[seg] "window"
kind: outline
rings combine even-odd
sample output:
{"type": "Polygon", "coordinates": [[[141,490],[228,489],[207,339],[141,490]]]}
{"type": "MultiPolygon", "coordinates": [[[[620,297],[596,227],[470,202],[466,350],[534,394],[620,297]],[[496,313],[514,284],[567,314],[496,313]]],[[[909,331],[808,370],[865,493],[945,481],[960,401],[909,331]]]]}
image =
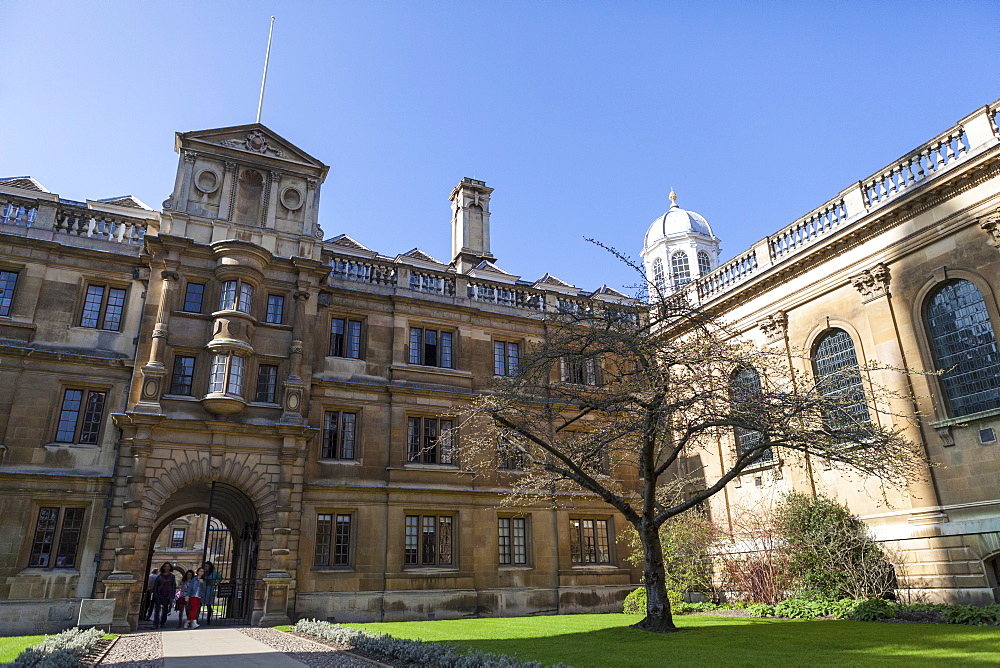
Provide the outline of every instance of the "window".
{"type": "Polygon", "coordinates": [[[446,465],[454,463],[453,450],[453,421],[444,419],[432,418],[410,417],[408,421],[408,462],[430,464],[441,464],[446,465]]]}
{"type": "Polygon", "coordinates": [[[409,341],[409,363],[427,366],[434,366],[446,368],[453,368],[452,351],[452,333],[430,329],[411,327],[409,341]]]}
{"type": "Polygon", "coordinates": [[[192,356],[174,356],[171,380],[170,393],[175,395],[188,396],[192,396],[192,391],[195,362],[196,358],[192,356]]]}
{"type": "Polygon", "coordinates": [[[506,375],[513,376],[517,374],[517,368],[520,350],[520,343],[500,341],[494,341],[494,375],[506,375]]]}
{"type": "Polygon", "coordinates": [[[28,566],[40,568],[75,568],[78,549],[82,532],[85,509],[78,508],[40,507],[32,544],[28,566]]]}
{"type": "Polygon", "coordinates": [[[201,313],[203,306],[203,300],[205,288],[205,284],[195,283],[187,283],[184,298],[183,311],[197,313],[201,313]]]}
{"type": "Polygon", "coordinates": [[[666,291],[665,277],[662,259],[660,258],[656,258],[653,263],[653,282],[658,292],[662,293],[666,291]]]}
{"type": "Polygon", "coordinates": [[[565,356],[560,359],[560,378],[562,382],[571,383],[581,385],[596,386],[600,384],[600,379],[599,366],[596,359],[592,357],[565,356]]]}
{"type": "Polygon", "coordinates": [[[609,533],[609,520],[581,519],[570,519],[571,559],[573,564],[579,565],[594,564],[611,564],[609,533]]]}
{"type": "Polygon", "coordinates": [[[120,332],[122,315],[125,301],[126,290],[122,288],[117,288],[104,285],[88,285],[80,326],[120,332]]]}
{"type": "Polygon", "coordinates": [[[255,402],[275,403],[276,399],[277,373],[278,367],[275,365],[268,365],[262,364],[258,366],[255,402]]]}
{"type": "Polygon", "coordinates": [[[505,470],[524,470],[527,465],[527,457],[523,450],[517,447],[513,441],[507,437],[501,436],[498,441],[499,468],[505,470]]]}
{"type": "Polygon", "coordinates": [[[940,379],[952,418],[959,417],[1000,407],[1000,352],[983,296],[975,284],[965,280],[956,280],[939,287],[930,297],[925,313],[925,319],[936,368],[945,370],[940,379]]]}
{"type": "Polygon", "coordinates": [[[180,549],[184,548],[185,538],[185,534],[186,532],[184,528],[173,528],[170,547],[173,549],[180,549]]]}
{"type": "MultiPolygon", "coordinates": [[[[730,397],[736,411],[740,408],[739,404],[751,403],[759,400],[763,392],[761,381],[758,372],[750,367],[742,367],[733,374],[730,387],[730,397]]],[[[759,432],[738,427],[734,430],[738,455],[742,454],[759,446],[763,435],[759,432]]],[[[773,460],[773,451],[768,447],[753,462],[758,463],[767,463],[773,460]]],[[[750,407],[751,415],[754,407],[750,407]]]]}
{"type": "Polygon", "coordinates": [[[0,316],[9,316],[11,310],[14,292],[19,273],[18,272],[6,270],[0,271],[0,316]]]}
{"type": "Polygon", "coordinates": [[[315,566],[319,567],[330,566],[350,566],[351,531],[352,519],[351,514],[317,514],[317,532],[315,566]]]}
{"type": "Polygon", "coordinates": [[[498,521],[499,537],[499,564],[504,565],[527,565],[527,518],[506,518],[500,517],[498,521]]]}
{"type": "Polygon", "coordinates": [[[216,354],[213,358],[210,380],[209,393],[225,393],[237,395],[242,395],[244,369],[245,365],[245,358],[232,353],[216,354]]]}
{"type": "Polygon", "coordinates": [[[671,256],[671,273],[673,285],[675,288],[690,282],[691,276],[688,255],[682,251],[675,251],[671,256]]]}
{"type": "Polygon", "coordinates": [[[697,251],[697,258],[700,275],[703,276],[710,272],[712,268],[711,265],[711,259],[709,255],[706,251],[697,251]]]}
{"type": "Polygon", "coordinates": [[[241,281],[231,280],[222,282],[219,310],[236,310],[245,313],[250,313],[251,311],[253,296],[253,285],[241,281]]]}
{"type": "Polygon", "coordinates": [[[267,300],[267,308],[265,318],[265,322],[275,324],[283,324],[283,318],[284,297],[281,295],[270,294],[267,300]]]}
{"type": "Polygon", "coordinates": [[[334,459],[351,460],[355,459],[357,414],[352,412],[325,411],[322,452],[321,457],[325,459],[334,459]]]}
{"type": "Polygon", "coordinates": [[[454,565],[453,550],[453,518],[449,516],[417,515],[406,515],[405,523],[404,566],[447,566],[454,565]]]}
{"type": "Polygon", "coordinates": [[[361,359],[361,321],[342,318],[332,318],[331,323],[330,356],[361,359]]]}
{"type": "Polygon", "coordinates": [[[835,406],[828,414],[826,420],[827,427],[831,429],[846,429],[855,424],[871,422],[854,345],[850,335],[842,329],[831,329],[817,342],[814,358],[814,368],[817,380],[817,385],[823,395],[831,398],[836,402],[835,406]]]}
{"type": "Polygon", "coordinates": [[[79,389],[66,389],[64,393],[55,440],[62,443],[97,444],[106,400],[106,392],[102,391],[79,389]]]}

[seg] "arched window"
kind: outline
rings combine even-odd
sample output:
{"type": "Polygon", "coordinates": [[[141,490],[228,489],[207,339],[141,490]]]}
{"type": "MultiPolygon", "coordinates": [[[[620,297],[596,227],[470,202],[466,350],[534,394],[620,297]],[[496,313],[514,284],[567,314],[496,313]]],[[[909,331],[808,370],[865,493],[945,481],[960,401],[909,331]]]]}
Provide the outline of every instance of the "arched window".
{"type": "Polygon", "coordinates": [[[653,263],[653,282],[659,292],[662,293],[666,291],[665,277],[662,259],[660,258],[656,258],[653,263]]]}
{"type": "Polygon", "coordinates": [[[705,251],[698,251],[697,257],[700,275],[704,276],[711,271],[711,260],[709,254],[705,251]]]}
{"type": "Polygon", "coordinates": [[[688,256],[684,251],[675,251],[671,256],[671,266],[672,280],[674,287],[678,287],[691,281],[691,275],[688,256]]]}
{"type": "Polygon", "coordinates": [[[971,281],[955,280],[941,286],[930,296],[925,313],[925,320],[936,367],[945,371],[940,378],[950,411],[954,418],[1000,407],[1000,353],[984,299],[980,291],[971,281]]]}
{"type": "MultiPolygon", "coordinates": [[[[738,410],[738,405],[758,401],[763,392],[761,381],[758,372],[751,367],[743,366],[733,374],[730,385],[730,399],[736,405],[733,410],[738,410]]],[[[735,428],[735,437],[738,454],[742,454],[756,447],[760,444],[762,437],[760,432],[739,427],[735,428]]],[[[773,453],[770,447],[761,452],[755,463],[765,463],[773,461],[773,453]]]]}
{"type": "Polygon", "coordinates": [[[818,387],[822,394],[836,401],[836,405],[827,415],[827,427],[835,429],[848,429],[853,425],[870,422],[870,416],[853,340],[847,332],[841,329],[832,329],[822,336],[816,344],[814,359],[814,370],[818,387]]]}

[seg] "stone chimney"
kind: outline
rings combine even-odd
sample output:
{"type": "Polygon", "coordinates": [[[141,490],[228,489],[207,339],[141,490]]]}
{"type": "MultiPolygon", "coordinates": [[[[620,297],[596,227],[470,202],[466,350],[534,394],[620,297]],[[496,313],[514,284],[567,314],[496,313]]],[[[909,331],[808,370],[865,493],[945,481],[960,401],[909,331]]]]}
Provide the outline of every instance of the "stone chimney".
{"type": "Polygon", "coordinates": [[[452,204],[452,263],[459,273],[466,273],[484,260],[495,262],[496,258],[490,252],[489,200],[493,189],[486,186],[485,182],[466,177],[453,190],[449,198],[452,204]]]}

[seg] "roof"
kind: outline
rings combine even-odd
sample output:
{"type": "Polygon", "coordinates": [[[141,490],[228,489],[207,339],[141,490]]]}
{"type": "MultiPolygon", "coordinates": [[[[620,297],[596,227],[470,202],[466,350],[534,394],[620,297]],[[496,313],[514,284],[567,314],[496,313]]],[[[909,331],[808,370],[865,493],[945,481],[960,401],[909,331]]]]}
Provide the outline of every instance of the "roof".
{"type": "Polygon", "coordinates": [[[676,202],[677,196],[671,190],[670,197],[672,202],[668,211],[655,219],[649,227],[644,238],[644,248],[648,248],[656,242],[665,237],[675,237],[693,234],[715,239],[715,235],[706,219],[697,213],[680,208],[676,202]]]}
{"type": "Polygon", "coordinates": [[[444,264],[418,248],[414,248],[402,254],[402,256],[439,264],[444,264]]]}
{"type": "Polygon", "coordinates": [[[0,184],[11,187],[45,193],[51,192],[47,189],[35,179],[29,176],[16,176],[14,177],[0,177],[0,184]]]}
{"type": "Polygon", "coordinates": [[[341,234],[325,240],[325,243],[329,243],[357,250],[372,251],[346,234],[341,234]]]}
{"type": "Polygon", "coordinates": [[[550,285],[568,288],[573,288],[574,286],[554,276],[549,273],[545,273],[542,277],[535,281],[535,284],[550,285]]]}
{"type": "Polygon", "coordinates": [[[109,198],[96,200],[93,201],[129,208],[141,209],[143,210],[152,211],[153,209],[134,196],[130,195],[109,198]]]}

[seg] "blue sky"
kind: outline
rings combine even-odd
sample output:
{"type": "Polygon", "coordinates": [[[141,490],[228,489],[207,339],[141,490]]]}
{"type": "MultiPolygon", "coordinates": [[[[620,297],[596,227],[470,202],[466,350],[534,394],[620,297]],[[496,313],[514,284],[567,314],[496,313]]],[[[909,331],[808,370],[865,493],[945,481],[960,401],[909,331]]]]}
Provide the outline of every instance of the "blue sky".
{"type": "Polygon", "coordinates": [[[67,199],[97,199],[131,192],[158,209],[174,184],[173,133],[253,122],[269,16],[277,16],[263,123],[332,167],[323,191],[320,221],[328,236],[344,232],[388,256],[418,246],[444,262],[450,260],[449,192],[462,176],[473,176],[496,188],[492,203],[493,249],[504,269],[532,280],[547,271],[584,288],[634,284],[634,274],[582,239],[593,236],[634,256],[649,223],[667,208],[670,186],[678,192],[680,205],[705,215],[723,242],[723,257],[730,257],[945,129],[970,112],[1000,96],[1000,10],[995,0],[948,2],[453,2],[0,2],[4,66],[0,75],[0,175],[31,175],[67,199]]]}

